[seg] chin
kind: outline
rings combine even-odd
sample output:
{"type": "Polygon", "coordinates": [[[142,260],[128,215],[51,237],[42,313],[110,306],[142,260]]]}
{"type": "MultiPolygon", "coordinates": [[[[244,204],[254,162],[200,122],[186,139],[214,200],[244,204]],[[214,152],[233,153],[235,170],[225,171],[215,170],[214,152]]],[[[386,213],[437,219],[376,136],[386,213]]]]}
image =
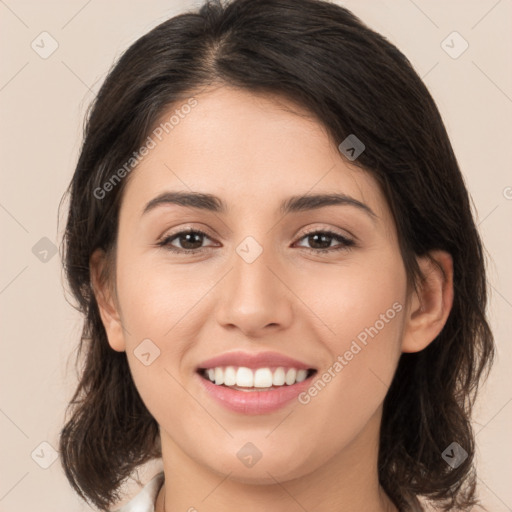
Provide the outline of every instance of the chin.
{"type": "Polygon", "coordinates": [[[262,485],[275,485],[276,481],[281,482],[298,478],[306,475],[313,470],[306,460],[296,460],[283,454],[282,450],[279,454],[275,453],[272,455],[262,456],[253,466],[247,466],[236,456],[227,458],[222,465],[219,465],[219,460],[211,461],[215,464],[211,465],[205,461],[205,465],[209,466],[212,471],[222,476],[229,474],[229,479],[232,481],[245,484],[262,485]]]}

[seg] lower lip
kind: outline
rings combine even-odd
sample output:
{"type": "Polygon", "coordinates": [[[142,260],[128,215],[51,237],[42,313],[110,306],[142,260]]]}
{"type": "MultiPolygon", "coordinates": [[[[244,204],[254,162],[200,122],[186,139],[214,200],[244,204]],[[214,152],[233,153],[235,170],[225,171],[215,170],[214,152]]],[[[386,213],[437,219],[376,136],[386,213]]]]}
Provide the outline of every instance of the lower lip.
{"type": "Polygon", "coordinates": [[[264,391],[240,391],[221,385],[216,385],[209,380],[196,373],[202,385],[209,395],[220,404],[230,410],[239,413],[250,415],[256,415],[270,413],[278,410],[294,399],[311,385],[311,380],[315,376],[316,372],[302,382],[291,385],[286,385],[272,390],[264,391]]]}

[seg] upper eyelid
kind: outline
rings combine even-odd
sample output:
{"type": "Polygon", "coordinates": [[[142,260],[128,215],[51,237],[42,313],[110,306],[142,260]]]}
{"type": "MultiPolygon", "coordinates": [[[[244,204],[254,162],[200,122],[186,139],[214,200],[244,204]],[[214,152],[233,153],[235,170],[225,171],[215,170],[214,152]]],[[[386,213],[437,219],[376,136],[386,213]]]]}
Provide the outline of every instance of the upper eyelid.
{"type": "MultiPolygon", "coordinates": [[[[358,239],[351,234],[347,235],[339,232],[334,228],[330,228],[314,227],[316,228],[311,228],[301,234],[300,236],[296,237],[296,241],[300,241],[309,235],[317,233],[328,233],[332,236],[338,236],[355,243],[358,239]]],[[[171,240],[173,241],[179,238],[179,235],[190,233],[198,233],[214,241],[214,238],[205,229],[201,228],[187,227],[172,233],[163,235],[160,239],[160,243],[171,240]]],[[[202,248],[205,249],[213,246],[208,246],[202,248]]]]}
{"type": "Polygon", "coordinates": [[[335,228],[325,227],[326,228],[319,227],[315,227],[307,230],[308,231],[304,231],[300,237],[301,239],[309,234],[320,232],[325,232],[337,235],[345,238],[349,238],[357,241],[357,237],[345,229],[346,230],[342,230],[339,228],[335,228]],[[345,233],[341,232],[339,231],[344,231],[345,233]]]}
{"type": "MultiPolygon", "coordinates": [[[[165,232],[161,237],[159,237],[160,240],[175,236],[183,233],[194,232],[199,232],[211,238],[216,238],[212,235],[210,235],[207,229],[200,227],[187,226],[179,229],[175,231],[169,233],[165,232]]],[[[343,231],[350,237],[356,239],[357,237],[351,233],[346,229],[337,228],[329,227],[320,227],[316,226],[316,227],[309,228],[301,235],[304,236],[307,234],[319,232],[331,232],[335,234],[339,234],[341,236],[346,236],[342,233],[339,233],[338,230],[343,231]]]]}

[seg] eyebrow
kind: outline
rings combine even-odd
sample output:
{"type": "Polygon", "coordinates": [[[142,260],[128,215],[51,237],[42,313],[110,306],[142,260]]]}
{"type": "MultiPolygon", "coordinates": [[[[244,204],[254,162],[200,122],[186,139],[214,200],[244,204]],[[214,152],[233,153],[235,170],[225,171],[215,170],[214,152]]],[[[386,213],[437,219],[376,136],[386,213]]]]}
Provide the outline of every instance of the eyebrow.
{"type": "MultiPolygon", "coordinates": [[[[298,196],[292,196],[282,202],[279,209],[283,215],[290,213],[308,211],[334,205],[346,205],[355,207],[365,212],[374,220],[378,217],[368,205],[352,197],[342,193],[330,193],[326,194],[310,194],[298,196]]],[[[228,211],[227,205],[218,197],[211,194],[195,192],[164,192],[159,195],[148,202],[144,208],[142,216],[159,206],[173,204],[190,208],[194,208],[223,214],[228,211]]]]}

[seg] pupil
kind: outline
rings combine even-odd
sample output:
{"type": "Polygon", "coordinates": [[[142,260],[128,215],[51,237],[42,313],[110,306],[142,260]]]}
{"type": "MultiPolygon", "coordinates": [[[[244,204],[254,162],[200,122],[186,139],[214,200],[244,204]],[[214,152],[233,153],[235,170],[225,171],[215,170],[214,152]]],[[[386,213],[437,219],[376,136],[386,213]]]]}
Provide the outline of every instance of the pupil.
{"type": "MultiPolygon", "coordinates": [[[[330,239],[329,235],[321,234],[313,234],[315,235],[310,235],[310,246],[311,244],[313,248],[315,248],[315,244],[320,243],[320,245],[322,245],[322,241],[318,242],[319,241],[314,239],[316,239],[320,238],[321,240],[323,237],[324,241],[323,242],[324,244],[327,243],[327,247],[331,246],[330,245],[330,242],[328,242],[324,239],[330,239]],[[311,243],[311,239],[313,239],[314,241],[315,242],[311,243]]],[[[324,246],[321,248],[325,248],[325,244],[324,246]]]]}
{"type": "Polygon", "coordinates": [[[188,233],[182,236],[185,238],[185,248],[196,248],[194,247],[187,247],[187,244],[193,244],[199,242],[199,245],[201,245],[201,235],[198,233],[188,233]],[[193,240],[194,237],[199,237],[199,240],[195,242],[193,240]]]}

